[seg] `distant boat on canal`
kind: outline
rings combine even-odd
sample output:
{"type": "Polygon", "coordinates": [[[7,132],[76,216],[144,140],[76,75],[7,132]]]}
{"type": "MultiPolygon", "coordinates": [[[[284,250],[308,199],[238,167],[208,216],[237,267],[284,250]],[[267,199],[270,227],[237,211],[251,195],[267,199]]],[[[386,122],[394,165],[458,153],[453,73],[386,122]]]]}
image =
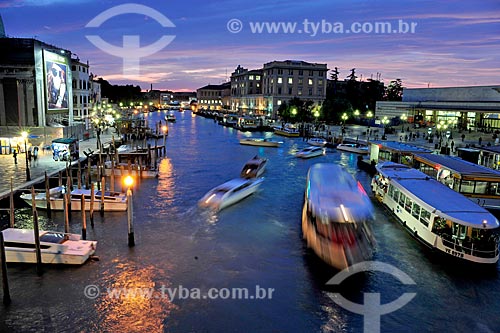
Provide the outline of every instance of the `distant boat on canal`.
{"type": "Polygon", "coordinates": [[[261,176],[264,172],[267,164],[267,160],[266,158],[262,158],[257,155],[256,156],[249,160],[244,166],[240,174],[241,179],[242,178],[256,178],[261,176]]]}
{"type": "Polygon", "coordinates": [[[239,140],[239,143],[243,145],[261,146],[266,147],[279,147],[284,142],[265,138],[244,138],[239,140]]]}

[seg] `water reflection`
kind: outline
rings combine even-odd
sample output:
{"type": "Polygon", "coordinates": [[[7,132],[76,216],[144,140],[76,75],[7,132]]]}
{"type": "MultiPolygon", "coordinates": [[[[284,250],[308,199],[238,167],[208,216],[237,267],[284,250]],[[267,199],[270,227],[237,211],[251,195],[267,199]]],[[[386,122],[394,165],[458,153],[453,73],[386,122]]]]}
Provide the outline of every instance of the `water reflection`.
{"type": "Polygon", "coordinates": [[[117,332],[158,332],[163,330],[165,318],[168,318],[171,311],[177,308],[168,297],[167,288],[171,287],[165,271],[154,266],[138,266],[132,263],[122,263],[115,259],[116,266],[104,273],[100,283],[101,294],[95,304],[96,313],[102,315],[100,327],[100,331],[117,332]],[[159,285],[155,280],[159,276],[163,278],[159,285]]]}
{"type": "Polygon", "coordinates": [[[166,205],[164,204],[171,205],[173,202],[176,194],[175,189],[175,184],[174,171],[172,163],[170,158],[167,157],[162,159],[158,166],[159,174],[157,189],[159,195],[162,199],[161,206],[166,205]]]}

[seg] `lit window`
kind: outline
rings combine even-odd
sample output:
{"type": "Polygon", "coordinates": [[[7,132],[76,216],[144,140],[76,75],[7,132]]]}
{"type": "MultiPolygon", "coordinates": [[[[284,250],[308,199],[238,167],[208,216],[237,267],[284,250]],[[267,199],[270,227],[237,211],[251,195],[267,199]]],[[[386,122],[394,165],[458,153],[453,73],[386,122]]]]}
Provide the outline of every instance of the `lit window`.
{"type": "Polygon", "coordinates": [[[282,80],[283,82],[282,77],[278,77],[278,81],[277,82],[278,84],[282,84],[282,80]]]}
{"type": "Polygon", "coordinates": [[[313,80],[312,79],[308,79],[308,83],[309,85],[313,85],[313,80]]]}
{"type": "Polygon", "coordinates": [[[294,78],[290,77],[288,79],[288,84],[293,84],[293,79],[294,78]]]}
{"type": "Polygon", "coordinates": [[[277,100],[277,104],[278,106],[282,104],[282,101],[281,100],[277,100]]]}

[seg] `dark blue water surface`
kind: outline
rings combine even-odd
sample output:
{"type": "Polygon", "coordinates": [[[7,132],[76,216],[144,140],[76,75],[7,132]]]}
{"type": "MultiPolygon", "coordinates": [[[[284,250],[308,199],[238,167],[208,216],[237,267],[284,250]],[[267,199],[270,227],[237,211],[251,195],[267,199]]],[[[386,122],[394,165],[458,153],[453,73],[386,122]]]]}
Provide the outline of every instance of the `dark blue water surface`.
{"type": "MultiPolygon", "coordinates": [[[[135,247],[128,248],[126,213],[106,213],[104,217],[96,216],[95,229],[88,229],[88,238],[97,240],[99,261],[91,261],[80,267],[45,267],[43,277],[36,277],[35,266],[9,265],[9,278],[13,303],[8,307],[0,306],[0,330],[6,332],[258,332],[363,332],[363,317],[341,308],[328,296],[337,291],[352,301],[362,303],[365,292],[380,293],[382,303],[392,302],[406,292],[416,292],[415,298],[403,308],[382,316],[381,332],[500,332],[500,280],[497,266],[487,270],[479,270],[435,256],[409,236],[377,202],[373,229],[378,244],[374,260],[393,265],[410,276],[417,285],[405,285],[390,275],[382,272],[369,272],[351,277],[338,289],[324,285],[337,272],[326,266],[306,248],[301,236],[301,214],[307,169],[314,163],[331,162],[343,165],[368,189],[370,178],[365,172],[357,170],[355,155],[328,150],[327,156],[306,160],[296,159],[293,154],[306,144],[300,139],[283,138],[282,148],[263,148],[239,145],[238,139],[251,134],[220,126],[213,120],[177,112],[177,123],[170,124],[166,157],[160,163],[159,179],[144,180],[134,193],[135,247]],[[218,213],[200,210],[196,203],[208,190],[238,175],[244,163],[256,154],[269,158],[265,179],[258,193],[218,213]],[[254,296],[257,287],[273,290],[272,299],[204,299],[210,288],[248,288],[250,296],[254,296]],[[126,297],[110,297],[107,288],[152,289],[152,296],[130,295],[126,297]],[[172,300],[160,293],[167,288],[190,290],[200,289],[201,294],[188,299],[179,294],[172,300]],[[85,287],[94,284],[101,292],[94,300],[85,296],[85,287]]],[[[63,215],[58,213],[49,220],[40,212],[43,228],[63,230],[63,215]]],[[[28,228],[30,210],[18,212],[18,218],[28,228]]],[[[79,213],[74,213],[71,227],[74,232],[80,232],[79,213]]],[[[164,117],[160,112],[148,115],[152,124],[164,117]]]]}

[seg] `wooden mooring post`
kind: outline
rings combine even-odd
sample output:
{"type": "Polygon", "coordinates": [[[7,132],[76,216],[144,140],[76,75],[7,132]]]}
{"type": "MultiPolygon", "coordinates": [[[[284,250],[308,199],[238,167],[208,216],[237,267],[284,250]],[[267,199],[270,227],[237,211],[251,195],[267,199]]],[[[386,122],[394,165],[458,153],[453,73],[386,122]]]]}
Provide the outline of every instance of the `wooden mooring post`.
{"type": "Polygon", "coordinates": [[[105,215],[104,214],[104,206],[105,202],[104,201],[105,197],[106,181],[104,175],[101,179],[102,184],[101,189],[101,193],[100,210],[101,216],[105,215]]]}
{"type": "Polygon", "coordinates": [[[3,232],[0,232],[0,259],[1,263],[0,263],[2,279],[3,299],[3,304],[7,306],[11,303],[10,291],[9,288],[8,275],[6,261],[6,256],[5,249],[3,232]]]}
{"type": "Polygon", "coordinates": [[[50,219],[51,215],[51,209],[50,192],[50,188],[49,179],[47,175],[47,172],[45,171],[45,186],[46,204],[47,215],[50,219]]]}
{"type": "Polygon", "coordinates": [[[32,203],[33,220],[34,230],[35,249],[36,255],[36,271],[38,276],[41,276],[43,274],[42,267],[42,261],[40,243],[39,230],[38,217],[37,213],[35,196],[36,196],[34,187],[33,186],[31,187],[32,203]]]}
{"type": "Polygon", "coordinates": [[[13,181],[13,179],[11,176],[10,187],[11,188],[10,195],[10,222],[9,224],[10,228],[14,228],[15,224],[15,219],[14,200],[13,181]]]}
{"type": "Polygon", "coordinates": [[[86,212],[85,208],[86,208],[85,196],[83,193],[81,196],[81,209],[82,227],[82,239],[85,240],[86,240],[86,212]]]}
{"type": "Polygon", "coordinates": [[[91,183],[91,190],[90,207],[90,215],[91,227],[94,228],[94,210],[95,192],[95,187],[94,183],[91,183]]]}

